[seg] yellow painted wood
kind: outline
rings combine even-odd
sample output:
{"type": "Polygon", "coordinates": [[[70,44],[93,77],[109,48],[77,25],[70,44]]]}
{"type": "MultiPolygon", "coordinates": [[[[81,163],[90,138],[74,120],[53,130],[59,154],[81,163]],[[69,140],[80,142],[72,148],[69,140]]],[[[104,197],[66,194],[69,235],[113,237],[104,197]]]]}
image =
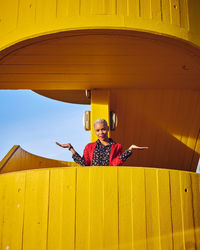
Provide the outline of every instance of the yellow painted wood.
{"type": "Polygon", "coordinates": [[[104,225],[104,213],[106,212],[104,209],[105,196],[104,191],[104,170],[107,170],[100,167],[95,167],[97,168],[91,168],[90,171],[90,209],[89,207],[90,215],[90,240],[89,249],[105,249],[104,234],[105,230],[104,225]]]}
{"type": "Polygon", "coordinates": [[[118,230],[119,225],[118,220],[118,212],[119,214],[118,207],[118,179],[117,168],[109,167],[111,168],[106,168],[104,171],[104,247],[105,249],[116,250],[118,249],[118,234],[119,228],[118,230]]]}
{"type": "Polygon", "coordinates": [[[136,168],[118,168],[119,174],[119,249],[138,249],[145,250],[147,249],[146,234],[146,216],[145,193],[145,186],[144,171],[136,168]]]}
{"type": "Polygon", "coordinates": [[[6,173],[16,171],[31,169],[59,167],[66,167],[77,166],[79,165],[73,162],[61,161],[46,158],[35,155],[32,154],[24,150],[20,147],[15,145],[8,153],[5,157],[0,164],[1,168],[0,173],[6,173]]]}
{"type": "Polygon", "coordinates": [[[22,249],[26,250],[37,249],[92,249],[132,249],[136,250],[149,249],[163,250],[167,249],[199,249],[199,240],[200,178],[199,174],[174,170],[122,167],[84,167],[80,168],[61,168],[24,171],[0,175],[0,249],[22,249]]]}
{"type": "Polygon", "coordinates": [[[3,234],[3,227],[4,219],[5,203],[5,181],[4,183],[5,177],[4,179],[2,175],[0,175],[0,248],[2,248],[3,234]]]}
{"type": "Polygon", "coordinates": [[[124,249],[130,250],[134,249],[133,234],[133,198],[132,189],[133,184],[132,179],[132,173],[134,171],[130,168],[119,168],[118,171],[119,180],[118,178],[119,192],[119,249],[124,249]]]}
{"type": "Polygon", "coordinates": [[[76,198],[76,169],[74,168],[67,169],[63,168],[58,168],[56,169],[51,169],[50,172],[49,207],[48,221],[48,242],[47,249],[50,250],[55,250],[55,249],[59,250],[68,248],[69,249],[74,249],[75,239],[75,234],[76,230],[75,225],[76,198]]]}
{"type": "Polygon", "coordinates": [[[196,245],[195,239],[194,224],[194,217],[193,200],[192,189],[191,178],[190,174],[182,172],[181,174],[180,172],[180,189],[182,205],[183,226],[184,228],[184,241],[185,249],[191,248],[195,249],[196,245]]]}
{"type": "Polygon", "coordinates": [[[45,170],[40,170],[36,171],[30,171],[26,173],[26,181],[25,202],[24,209],[23,242],[23,250],[33,250],[37,249],[46,250],[47,246],[48,222],[48,213],[49,191],[49,170],[43,171],[45,170]]]}
{"type": "Polygon", "coordinates": [[[119,123],[117,128],[115,131],[111,131],[111,137],[116,141],[122,144],[125,150],[131,144],[150,146],[147,151],[135,151],[133,156],[124,164],[130,166],[145,166],[163,168],[179,169],[191,171],[196,171],[200,151],[199,143],[200,139],[199,132],[200,115],[196,115],[200,112],[200,98],[199,91],[181,90],[166,90],[156,89],[140,90],[132,89],[124,90],[112,89],[110,93],[110,109],[115,111],[118,115],[119,123]]]}
{"type": "Polygon", "coordinates": [[[98,139],[95,133],[94,126],[94,122],[98,119],[105,119],[107,122],[109,126],[110,122],[110,107],[109,102],[110,98],[110,94],[109,90],[107,90],[95,89],[91,91],[91,140],[92,142],[98,139]]]}
{"type": "Polygon", "coordinates": [[[158,170],[157,174],[158,182],[158,194],[159,192],[158,199],[159,212],[160,230],[160,241],[161,249],[164,250],[173,250],[174,248],[173,243],[172,218],[171,209],[170,182],[169,173],[166,169],[166,171],[158,170]]]}
{"type": "Polygon", "coordinates": [[[174,249],[181,249],[185,250],[184,237],[183,230],[184,232],[183,221],[183,206],[181,196],[180,176],[180,172],[176,171],[174,172],[170,171],[170,182],[171,186],[170,190],[171,202],[172,224],[173,228],[173,243],[174,249]]]}
{"type": "Polygon", "coordinates": [[[19,147],[19,145],[14,145],[11,149],[6,155],[0,162],[0,173],[4,167],[13,155],[17,150],[19,147]]]}
{"type": "Polygon", "coordinates": [[[151,169],[145,169],[145,185],[146,205],[146,217],[147,237],[147,249],[156,249],[160,250],[161,248],[161,242],[160,235],[161,237],[160,226],[160,213],[158,201],[158,170],[155,171],[151,169]]]}
{"type": "Polygon", "coordinates": [[[195,230],[194,228],[195,234],[195,239],[196,245],[195,243],[196,249],[200,249],[200,211],[199,213],[200,209],[200,175],[195,174],[191,174],[192,190],[193,212],[194,222],[195,230]]]}
{"type": "Polygon", "coordinates": [[[14,174],[6,175],[1,176],[0,180],[1,184],[2,191],[1,195],[1,203],[0,207],[2,208],[1,213],[0,219],[1,223],[1,232],[0,249],[11,249],[22,250],[22,239],[23,227],[24,205],[25,179],[25,173],[23,173],[19,175],[14,174]]]}
{"type": "Polygon", "coordinates": [[[140,30],[152,33],[160,33],[184,39],[200,46],[199,31],[198,26],[200,21],[198,13],[200,6],[199,1],[175,0],[165,1],[167,0],[127,0],[127,6],[121,6],[124,10],[120,12],[121,0],[98,0],[77,0],[57,1],[53,0],[29,1],[22,0],[6,1],[1,0],[0,25],[1,35],[0,46],[0,50],[25,39],[41,35],[54,33],[73,29],[110,28],[114,28],[136,30],[140,30]],[[190,20],[190,25],[188,25],[188,20],[190,20]]]}
{"type": "Polygon", "coordinates": [[[132,210],[133,216],[133,222],[132,220],[133,226],[133,241],[134,249],[142,249],[146,250],[147,249],[147,245],[146,236],[147,238],[146,225],[147,221],[146,220],[146,211],[145,198],[146,194],[145,185],[145,175],[143,170],[140,170],[136,168],[137,169],[132,169],[132,196],[133,212],[132,210]]]}
{"type": "Polygon", "coordinates": [[[82,167],[84,168],[77,168],[77,181],[76,202],[76,230],[75,245],[75,249],[81,249],[85,250],[86,249],[90,249],[90,197],[90,168],[86,167],[82,167]]]}

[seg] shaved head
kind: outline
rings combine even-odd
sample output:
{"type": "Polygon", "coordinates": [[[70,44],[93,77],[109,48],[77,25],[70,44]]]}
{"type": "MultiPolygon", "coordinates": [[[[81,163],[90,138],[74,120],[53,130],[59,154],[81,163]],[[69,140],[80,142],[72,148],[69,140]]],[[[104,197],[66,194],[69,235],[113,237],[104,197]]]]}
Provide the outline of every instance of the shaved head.
{"type": "Polygon", "coordinates": [[[106,120],[102,119],[97,119],[94,123],[94,128],[97,123],[100,123],[105,124],[103,125],[107,127],[108,125],[106,120]]]}

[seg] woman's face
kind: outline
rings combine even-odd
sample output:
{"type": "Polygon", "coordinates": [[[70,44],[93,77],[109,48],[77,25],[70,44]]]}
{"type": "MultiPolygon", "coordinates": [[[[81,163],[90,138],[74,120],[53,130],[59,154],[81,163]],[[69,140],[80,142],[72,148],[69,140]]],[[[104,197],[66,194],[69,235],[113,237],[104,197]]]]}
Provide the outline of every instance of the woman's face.
{"type": "Polygon", "coordinates": [[[104,141],[104,140],[108,139],[108,135],[109,127],[104,125],[103,123],[96,123],[94,127],[95,131],[95,132],[97,136],[100,140],[100,141],[104,141]]]}

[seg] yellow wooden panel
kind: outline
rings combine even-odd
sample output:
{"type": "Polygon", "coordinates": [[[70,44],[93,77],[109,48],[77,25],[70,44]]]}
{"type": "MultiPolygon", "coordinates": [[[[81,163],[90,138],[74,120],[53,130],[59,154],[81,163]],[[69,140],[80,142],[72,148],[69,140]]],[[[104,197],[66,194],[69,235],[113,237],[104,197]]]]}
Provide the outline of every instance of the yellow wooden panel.
{"type": "Polygon", "coordinates": [[[152,13],[151,4],[151,0],[140,0],[140,8],[139,13],[140,11],[140,16],[145,19],[147,19],[152,18],[152,14],[151,11],[152,13]]]}
{"type": "Polygon", "coordinates": [[[181,185],[180,186],[180,190],[182,202],[182,209],[183,221],[184,235],[184,239],[185,249],[191,248],[195,249],[196,242],[195,242],[194,223],[194,217],[193,200],[192,187],[190,174],[182,172],[180,174],[180,181],[181,185]]]}
{"type": "Polygon", "coordinates": [[[134,249],[143,250],[147,249],[146,234],[146,212],[145,189],[144,170],[140,169],[128,168],[118,168],[119,174],[119,249],[134,249]]]}
{"type": "Polygon", "coordinates": [[[137,18],[141,16],[141,9],[140,0],[127,0],[127,15],[128,17],[131,16],[129,17],[133,16],[137,18]]]}
{"type": "Polygon", "coordinates": [[[26,183],[25,200],[24,217],[23,240],[23,250],[34,250],[38,249],[42,250],[46,250],[47,243],[47,239],[48,213],[49,191],[49,170],[37,170],[35,171],[28,171],[26,175],[26,183]]]}
{"type": "Polygon", "coordinates": [[[196,245],[196,249],[200,249],[200,174],[191,174],[192,187],[193,205],[193,209],[194,223],[195,239],[196,245]]]}
{"type": "Polygon", "coordinates": [[[34,25],[32,24],[36,23],[36,8],[37,8],[36,4],[36,0],[20,0],[19,3],[18,23],[22,29],[22,31],[25,27],[29,26],[30,30],[31,28],[30,24],[31,25],[34,25]]]}
{"type": "Polygon", "coordinates": [[[171,20],[171,18],[170,5],[169,0],[162,0],[162,20],[164,23],[168,23],[169,24],[171,20]]]}
{"type": "Polygon", "coordinates": [[[3,31],[6,36],[9,32],[11,32],[16,29],[17,24],[18,12],[18,8],[19,0],[13,0],[3,1],[4,0],[0,1],[0,29],[2,33],[3,31]]]}
{"type": "Polygon", "coordinates": [[[158,170],[157,175],[158,173],[158,194],[159,192],[158,200],[159,210],[160,230],[160,235],[161,249],[164,250],[173,250],[173,236],[172,225],[171,204],[170,187],[169,172],[166,170],[158,170]]]}
{"type": "MultiPolygon", "coordinates": [[[[130,168],[123,168],[123,167],[118,169],[119,175],[119,181],[118,179],[119,185],[119,249],[128,250],[134,249],[133,234],[133,199],[132,188],[135,184],[132,180],[132,174],[133,170],[130,168]]],[[[142,226],[142,223],[140,223],[140,226],[142,226]]]]}
{"type": "Polygon", "coordinates": [[[84,167],[82,168],[78,168],[77,171],[77,179],[76,208],[76,232],[75,245],[75,249],[79,249],[84,250],[89,249],[90,243],[90,168],[88,167],[84,167]]]}
{"type": "Polygon", "coordinates": [[[184,242],[184,238],[183,229],[184,231],[183,224],[183,208],[181,196],[180,183],[180,173],[177,171],[170,171],[171,194],[171,208],[172,216],[173,236],[173,241],[174,249],[181,249],[186,250],[185,247],[184,242]]]}
{"type": "Polygon", "coordinates": [[[180,1],[178,0],[170,0],[171,10],[171,23],[174,25],[180,26],[180,3],[179,5],[180,1]]]}
{"type": "Polygon", "coordinates": [[[109,126],[110,120],[110,116],[109,95],[109,90],[103,90],[97,89],[99,90],[92,90],[91,95],[91,135],[91,140],[92,142],[97,140],[97,137],[95,133],[94,126],[94,122],[98,119],[105,119],[109,126]]]}
{"type": "Polygon", "coordinates": [[[90,207],[89,211],[90,221],[90,248],[88,249],[105,249],[104,242],[104,212],[105,214],[104,207],[104,197],[105,199],[104,190],[104,168],[100,167],[94,167],[90,169],[90,207]]]}
{"type": "Polygon", "coordinates": [[[155,249],[159,250],[161,249],[160,228],[160,213],[158,201],[158,176],[157,172],[158,170],[149,169],[145,169],[145,173],[146,187],[145,185],[146,191],[146,217],[147,237],[147,249],[155,249]]]}
{"type": "Polygon", "coordinates": [[[111,167],[107,168],[104,168],[104,247],[105,249],[114,250],[118,250],[118,231],[119,229],[118,220],[118,177],[117,168],[111,167]]]}
{"type": "Polygon", "coordinates": [[[161,21],[162,15],[163,15],[162,12],[162,0],[160,1],[151,1],[151,15],[153,20],[157,21],[161,21]]]}
{"type": "Polygon", "coordinates": [[[43,23],[44,26],[46,24],[47,28],[51,23],[51,20],[55,20],[55,18],[57,18],[59,14],[58,11],[58,2],[60,1],[52,0],[42,0],[44,1],[39,1],[37,2],[36,17],[36,22],[39,23],[43,23]]]}
{"type": "Polygon", "coordinates": [[[5,208],[6,210],[5,205],[5,190],[6,178],[4,178],[4,175],[0,175],[0,249],[2,249],[3,235],[3,230],[4,218],[5,208]]]}
{"type": "Polygon", "coordinates": [[[132,169],[132,200],[133,212],[132,210],[133,216],[133,222],[132,220],[133,226],[133,240],[134,250],[138,249],[139,250],[146,250],[147,248],[147,241],[146,222],[147,224],[146,217],[146,202],[145,197],[146,193],[145,186],[145,180],[144,169],[139,169],[135,168],[137,169],[132,169]]]}
{"type": "Polygon", "coordinates": [[[1,195],[1,203],[0,207],[2,206],[2,211],[0,208],[1,233],[1,238],[0,243],[1,249],[11,249],[22,250],[22,239],[23,227],[24,205],[25,179],[25,173],[17,173],[19,174],[13,173],[15,174],[3,175],[1,176],[0,180],[3,193],[3,198],[1,195]]]}
{"type": "Polygon", "coordinates": [[[180,7],[180,25],[181,27],[189,30],[189,24],[188,9],[188,0],[181,0],[183,1],[179,1],[180,7]]]}
{"type": "Polygon", "coordinates": [[[65,250],[67,245],[67,249],[74,249],[75,235],[75,207],[76,175],[76,169],[74,168],[67,169],[63,168],[56,169],[50,169],[50,182],[49,201],[50,199],[49,206],[49,212],[48,235],[48,250],[65,250]]]}

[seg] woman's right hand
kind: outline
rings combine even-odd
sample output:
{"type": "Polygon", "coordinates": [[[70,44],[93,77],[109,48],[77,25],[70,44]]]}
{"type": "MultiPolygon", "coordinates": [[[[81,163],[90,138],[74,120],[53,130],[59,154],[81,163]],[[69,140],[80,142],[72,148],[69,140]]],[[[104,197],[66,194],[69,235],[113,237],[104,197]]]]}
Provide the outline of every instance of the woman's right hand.
{"type": "Polygon", "coordinates": [[[73,146],[69,143],[65,144],[61,144],[57,142],[56,143],[57,145],[64,148],[70,148],[68,147],[73,146]]]}

